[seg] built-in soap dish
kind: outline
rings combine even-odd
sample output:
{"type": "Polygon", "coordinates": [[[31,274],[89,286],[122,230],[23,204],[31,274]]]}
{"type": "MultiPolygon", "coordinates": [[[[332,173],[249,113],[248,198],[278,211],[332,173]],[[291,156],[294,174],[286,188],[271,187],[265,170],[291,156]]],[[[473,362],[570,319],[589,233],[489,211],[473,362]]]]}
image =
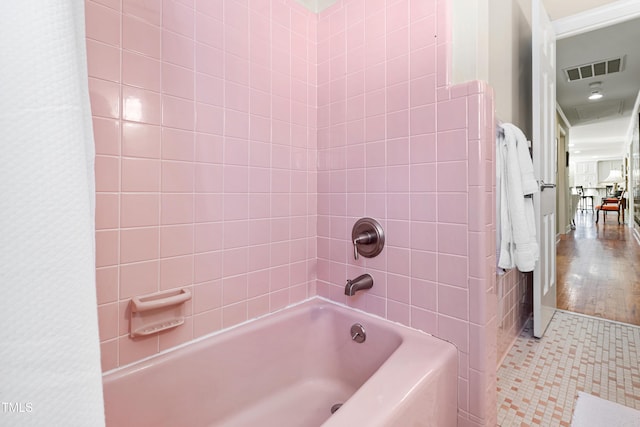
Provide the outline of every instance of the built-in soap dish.
{"type": "Polygon", "coordinates": [[[130,337],[136,337],[147,336],[158,332],[176,327],[184,323],[184,316],[185,302],[191,299],[191,292],[187,289],[182,289],[178,290],[170,290],[142,296],[132,297],[131,304],[130,337]]]}

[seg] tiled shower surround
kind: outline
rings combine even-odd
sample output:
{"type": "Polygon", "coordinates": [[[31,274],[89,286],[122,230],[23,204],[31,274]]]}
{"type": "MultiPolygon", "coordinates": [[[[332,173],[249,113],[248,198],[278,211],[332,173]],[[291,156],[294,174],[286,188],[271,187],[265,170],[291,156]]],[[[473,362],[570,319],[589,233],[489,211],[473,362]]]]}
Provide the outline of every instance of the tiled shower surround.
{"type": "Polygon", "coordinates": [[[317,294],[425,331],[454,343],[459,351],[459,425],[496,425],[496,363],[497,355],[493,176],[494,139],[493,94],[483,82],[449,86],[451,35],[448,0],[343,0],[316,15],[290,0],[163,0],[86,0],[89,70],[96,150],[98,305],[104,370],[112,369],[317,294]],[[149,338],[132,340],[128,336],[128,306],[131,296],[184,287],[193,290],[185,325],[149,338]],[[387,238],[385,250],[377,258],[354,260],[350,236],[352,224],[363,215],[375,218],[383,225],[387,238]],[[345,281],[366,271],[374,277],[374,288],[347,299],[343,294],[345,281]]]}

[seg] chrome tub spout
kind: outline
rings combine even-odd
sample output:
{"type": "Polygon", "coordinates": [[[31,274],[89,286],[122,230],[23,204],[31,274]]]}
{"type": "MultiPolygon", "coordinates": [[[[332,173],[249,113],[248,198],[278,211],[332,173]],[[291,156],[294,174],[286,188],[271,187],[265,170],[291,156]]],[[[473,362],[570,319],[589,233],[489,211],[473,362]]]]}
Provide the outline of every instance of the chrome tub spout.
{"type": "Polygon", "coordinates": [[[347,280],[345,288],[345,295],[350,296],[355,295],[358,291],[372,288],[373,284],[373,277],[369,274],[364,274],[352,280],[347,280]]]}

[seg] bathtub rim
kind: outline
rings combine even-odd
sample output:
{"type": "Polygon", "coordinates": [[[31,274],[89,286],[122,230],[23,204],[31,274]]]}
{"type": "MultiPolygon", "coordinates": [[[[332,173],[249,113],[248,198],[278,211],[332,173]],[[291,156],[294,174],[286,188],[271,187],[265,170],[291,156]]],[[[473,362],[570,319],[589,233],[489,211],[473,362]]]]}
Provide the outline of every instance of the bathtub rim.
{"type": "MultiPolygon", "coordinates": [[[[157,358],[170,354],[181,349],[217,336],[265,318],[271,317],[277,314],[305,304],[309,304],[317,301],[342,308],[351,311],[378,319],[391,324],[397,326],[447,342],[453,345],[451,342],[419,329],[408,326],[402,323],[387,319],[376,314],[370,313],[361,309],[337,302],[318,295],[313,296],[278,309],[244,321],[228,327],[217,330],[169,348],[118,367],[102,372],[102,378],[109,376],[115,376],[122,371],[128,370],[138,365],[142,365],[157,358]]],[[[144,370],[144,365],[139,368],[144,370]]]]}
{"type": "MultiPolygon", "coordinates": [[[[448,343],[454,346],[458,352],[457,346],[449,341],[424,331],[383,317],[376,314],[370,313],[358,308],[346,305],[324,297],[316,295],[291,304],[271,312],[260,315],[231,326],[206,334],[180,344],[160,351],[151,355],[118,367],[102,372],[101,376],[104,381],[104,377],[116,377],[124,371],[132,369],[137,365],[145,365],[138,368],[143,370],[148,366],[147,363],[161,357],[198,343],[215,337],[263,319],[272,317],[278,314],[306,304],[312,304],[316,301],[320,304],[326,303],[327,305],[334,306],[379,320],[394,326],[403,328],[409,331],[428,336],[448,343]]],[[[138,372],[137,368],[132,372],[138,372]]],[[[402,336],[402,341],[406,338],[402,336]]]]}

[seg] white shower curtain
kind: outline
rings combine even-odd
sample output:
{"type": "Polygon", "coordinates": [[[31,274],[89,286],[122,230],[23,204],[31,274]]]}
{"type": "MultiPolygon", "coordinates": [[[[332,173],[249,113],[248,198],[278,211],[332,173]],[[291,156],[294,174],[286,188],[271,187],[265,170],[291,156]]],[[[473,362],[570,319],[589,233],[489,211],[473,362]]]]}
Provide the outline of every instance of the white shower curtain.
{"type": "Polygon", "coordinates": [[[21,0],[0,2],[0,425],[31,426],[104,426],[95,280],[93,140],[88,93],[84,28],[84,4],[82,0],[21,0]]]}

